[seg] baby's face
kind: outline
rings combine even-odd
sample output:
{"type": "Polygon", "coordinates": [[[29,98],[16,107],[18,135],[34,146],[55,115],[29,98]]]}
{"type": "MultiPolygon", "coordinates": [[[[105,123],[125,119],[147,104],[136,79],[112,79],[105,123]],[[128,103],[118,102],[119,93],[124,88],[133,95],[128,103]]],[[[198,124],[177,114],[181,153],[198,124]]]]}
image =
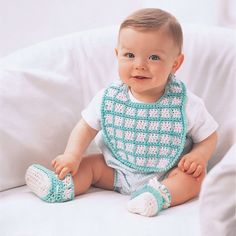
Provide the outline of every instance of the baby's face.
{"type": "Polygon", "coordinates": [[[116,50],[118,61],[120,79],[129,86],[133,95],[138,99],[145,102],[154,102],[162,96],[170,73],[175,73],[175,72],[181,64],[183,60],[183,55],[179,55],[179,50],[170,37],[161,30],[149,31],[140,31],[130,28],[123,28],[120,32],[118,46],[116,50]]]}

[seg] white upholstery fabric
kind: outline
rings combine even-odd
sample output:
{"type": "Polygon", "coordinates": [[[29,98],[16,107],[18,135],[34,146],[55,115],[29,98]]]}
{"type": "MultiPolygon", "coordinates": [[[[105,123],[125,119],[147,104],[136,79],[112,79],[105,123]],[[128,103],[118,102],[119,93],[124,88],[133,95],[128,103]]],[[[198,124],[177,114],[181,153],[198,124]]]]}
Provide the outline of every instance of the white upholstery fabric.
{"type": "MultiPolygon", "coordinates": [[[[50,160],[64,150],[70,131],[78,120],[82,109],[96,92],[116,78],[116,60],[114,50],[116,45],[117,27],[112,27],[79,33],[45,42],[17,52],[1,60],[0,67],[0,192],[0,225],[0,235],[16,236],[43,235],[49,236],[54,235],[60,236],[73,234],[92,235],[156,235],[200,235],[197,200],[162,212],[160,216],[153,218],[145,218],[128,213],[124,206],[128,197],[113,192],[101,191],[81,196],[74,201],[63,204],[47,204],[35,197],[26,187],[22,187],[6,191],[4,190],[25,184],[24,175],[28,166],[33,163],[39,163],[50,167],[50,160]]],[[[236,118],[235,114],[236,100],[236,80],[235,76],[236,68],[236,32],[231,30],[185,25],[184,30],[184,45],[185,61],[178,74],[179,78],[186,82],[190,89],[205,100],[206,106],[219,124],[219,140],[216,152],[210,163],[210,169],[222,159],[227,151],[236,142],[236,118]]]]}
{"type": "Polygon", "coordinates": [[[207,108],[219,124],[219,137],[218,146],[214,156],[209,163],[209,169],[211,168],[220,161],[227,151],[236,141],[236,95],[235,91],[236,85],[236,31],[224,29],[224,28],[196,26],[191,25],[184,27],[184,47],[185,61],[178,74],[182,80],[187,82],[188,88],[203,99],[207,108]]]}
{"type": "Polygon", "coordinates": [[[188,236],[190,231],[192,236],[200,236],[200,230],[198,220],[198,201],[194,200],[183,205],[171,208],[161,212],[157,217],[148,218],[130,213],[126,210],[126,204],[128,200],[128,196],[122,195],[118,193],[96,189],[92,189],[88,194],[77,197],[74,201],[58,204],[52,204],[43,202],[32,194],[28,188],[21,187],[0,193],[0,235],[7,236],[66,236],[70,235],[95,236],[124,236],[128,235],[143,236],[154,236],[158,235],[173,236],[188,236]]]}
{"type": "Polygon", "coordinates": [[[24,174],[28,166],[33,163],[39,163],[49,167],[50,161],[58,154],[63,152],[70,132],[79,119],[81,110],[90,100],[93,94],[97,92],[102,87],[111,82],[116,74],[114,49],[116,45],[116,39],[115,28],[108,28],[110,29],[97,30],[80,33],[46,42],[18,52],[4,59],[0,63],[0,164],[0,191],[5,189],[14,187],[25,184],[24,178],[24,174]]]}
{"type": "Polygon", "coordinates": [[[206,235],[209,236],[234,236],[236,232],[236,143],[230,149],[225,156],[221,161],[208,175],[202,187],[200,198],[200,211],[201,233],[202,236],[206,235]]]}

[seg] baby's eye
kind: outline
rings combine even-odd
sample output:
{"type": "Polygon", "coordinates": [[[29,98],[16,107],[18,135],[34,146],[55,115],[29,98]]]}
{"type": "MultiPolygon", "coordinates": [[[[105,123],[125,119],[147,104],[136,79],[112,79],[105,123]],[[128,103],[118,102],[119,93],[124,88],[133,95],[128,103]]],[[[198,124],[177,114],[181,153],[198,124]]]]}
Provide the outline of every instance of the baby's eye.
{"type": "Polygon", "coordinates": [[[156,55],[152,55],[148,58],[151,60],[160,60],[160,57],[156,55]]]}
{"type": "Polygon", "coordinates": [[[133,53],[125,53],[124,56],[130,58],[134,58],[135,57],[133,53]]]}

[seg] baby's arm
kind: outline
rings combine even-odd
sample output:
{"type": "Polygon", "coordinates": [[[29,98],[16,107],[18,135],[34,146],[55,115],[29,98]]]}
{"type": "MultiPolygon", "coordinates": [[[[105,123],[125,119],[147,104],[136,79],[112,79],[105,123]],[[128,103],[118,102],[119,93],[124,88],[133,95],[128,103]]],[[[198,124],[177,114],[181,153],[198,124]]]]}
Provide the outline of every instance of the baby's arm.
{"type": "Polygon", "coordinates": [[[198,143],[194,144],[193,148],[188,154],[184,155],[178,164],[178,167],[184,172],[196,178],[199,178],[205,171],[207,163],[211,157],[215,149],[217,140],[217,133],[215,132],[202,141],[198,143]]]}
{"type": "Polygon", "coordinates": [[[72,131],[67,144],[64,154],[58,156],[53,160],[52,161],[52,165],[54,168],[56,173],[60,179],[62,179],[69,173],[73,174],[72,175],[76,174],[76,173],[78,169],[84,152],[88,146],[95,137],[98,132],[98,131],[92,128],[82,119],[81,119],[72,131]]]}

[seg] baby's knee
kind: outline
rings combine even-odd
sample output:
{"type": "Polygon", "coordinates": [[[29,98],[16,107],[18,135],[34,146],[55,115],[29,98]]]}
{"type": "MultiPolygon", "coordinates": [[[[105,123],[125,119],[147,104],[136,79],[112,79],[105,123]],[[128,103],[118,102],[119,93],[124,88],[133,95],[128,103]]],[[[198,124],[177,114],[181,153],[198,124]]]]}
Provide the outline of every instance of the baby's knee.
{"type": "Polygon", "coordinates": [[[201,187],[205,174],[203,174],[197,178],[192,175],[190,175],[186,173],[182,172],[183,178],[184,178],[190,183],[186,186],[188,186],[190,193],[191,191],[192,197],[197,197],[199,195],[201,188],[201,187]]]}
{"type": "Polygon", "coordinates": [[[205,173],[203,173],[197,178],[192,175],[188,174],[184,172],[178,168],[176,168],[170,173],[169,177],[172,177],[179,178],[180,183],[184,185],[185,186],[187,191],[190,193],[191,197],[195,197],[199,195],[201,188],[202,183],[205,176],[205,173]]]}

